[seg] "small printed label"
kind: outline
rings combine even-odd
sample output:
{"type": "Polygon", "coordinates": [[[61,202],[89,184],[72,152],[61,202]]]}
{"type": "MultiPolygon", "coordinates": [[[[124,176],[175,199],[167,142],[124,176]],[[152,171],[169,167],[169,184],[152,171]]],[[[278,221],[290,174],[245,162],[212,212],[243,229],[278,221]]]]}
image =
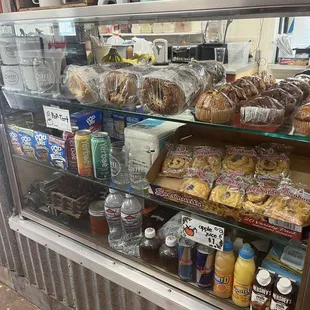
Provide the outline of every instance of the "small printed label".
{"type": "Polygon", "coordinates": [[[210,224],[206,222],[188,217],[189,216],[182,216],[183,229],[183,233],[186,238],[191,240],[208,246],[213,248],[217,250],[223,251],[224,239],[224,235],[225,231],[224,228],[210,224]]]}
{"type": "Polygon", "coordinates": [[[47,106],[43,106],[45,119],[46,126],[50,128],[54,128],[59,130],[62,131],[67,131],[71,132],[72,131],[69,110],[53,107],[47,106]]]}
{"type": "Polygon", "coordinates": [[[106,219],[109,221],[113,221],[118,222],[121,218],[121,208],[110,208],[109,206],[105,206],[105,211],[106,219]]]}
{"type": "Polygon", "coordinates": [[[232,295],[234,299],[242,303],[246,303],[250,301],[252,286],[253,285],[244,285],[240,283],[235,279],[234,282],[232,295]]]}
{"type": "Polygon", "coordinates": [[[19,76],[16,72],[11,70],[7,70],[4,74],[4,80],[5,84],[12,86],[16,85],[19,81],[19,76]]]}
{"type": "Polygon", "coordinates": [[[141,225],[142,216],[140,211],[134,214],[128,214],[121,212],[121,219],[123,227],[127,230],[126,231],[134,230],[141,225]]]}
{"type": "Polygon", "coordinates": [[[16,58],[17,48],[18,47],[14,44],[8,43],[5,47],[5,53],[6,53],[8,57],[12,58],[16,58]]]}
{"type": "Polygon", "coordinates": [[[38,88],[44,91],[47,91],[53,88],[55,84],[56,80],[55,79],[55,75],[52,70],[46,67],[39,67],[35,69],[36,80],[37,82],[38,88]]]}
{"type": "Polygon", "coordinates": [[[115,177],[120,173],[121,169],[121,165],[117,159],[113,156],[110,156],[110,162],[111,174],[114,178],[115,177]]]}
{"type": "Polygon", "coordinates": [[[214,277],[214,289],[213,287],[214,292],[219,294],[224,295],[230,296],[232,292],[233,282],[233,274],[228,275],[224,275],[217,272],[215,272],[214,277]]]}

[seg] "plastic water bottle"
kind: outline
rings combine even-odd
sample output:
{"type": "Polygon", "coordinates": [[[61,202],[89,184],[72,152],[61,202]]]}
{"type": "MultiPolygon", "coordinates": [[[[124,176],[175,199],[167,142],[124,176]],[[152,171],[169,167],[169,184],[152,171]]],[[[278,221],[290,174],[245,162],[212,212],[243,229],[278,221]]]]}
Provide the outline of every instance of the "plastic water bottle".
{"type": "Polygon", "coordinates": [[[139,243],[142,236],[142,207],[139,201],[130,194],[126,194],[121,209],[121,217],[123,232],[123,251],[128,254],[134,256],[139,257],[139,243]]]}
{"type": "Polygon", "coordinates": [[[121,193],[114,189],[109,189],[109,195],[106,197],[104,206],[105,210],[106,219],[108,223],[109,227],[109,231],[108,240],[110,247],[111,247],[117,250],[122,250],[122,234],[121,213],[121,209],[124,198],[121,193]]]}

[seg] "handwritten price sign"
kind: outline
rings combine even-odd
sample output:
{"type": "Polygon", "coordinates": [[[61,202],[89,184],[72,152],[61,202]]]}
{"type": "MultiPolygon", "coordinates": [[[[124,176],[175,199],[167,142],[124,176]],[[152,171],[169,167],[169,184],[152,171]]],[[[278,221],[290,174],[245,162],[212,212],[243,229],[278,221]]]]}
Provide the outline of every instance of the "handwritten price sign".
{"type": "Polygon", "coordinates": [[[61,131],[72,131],[70,119],[70,115],[69,110],[61,109],[56,107],[44,106],[43,106],[46,125],[48,127],[57,129],[61,131]]]}
{"type": "Polygon", "coordinates": [[[182,216],[183,233],[186,238],[194,241],[198,243],[206,245],[213,248],[217,250],[223,251],[224,241],[224,232],[225,232],[224,228],[210,224],[206,222],[186,216],[182,216]]]}

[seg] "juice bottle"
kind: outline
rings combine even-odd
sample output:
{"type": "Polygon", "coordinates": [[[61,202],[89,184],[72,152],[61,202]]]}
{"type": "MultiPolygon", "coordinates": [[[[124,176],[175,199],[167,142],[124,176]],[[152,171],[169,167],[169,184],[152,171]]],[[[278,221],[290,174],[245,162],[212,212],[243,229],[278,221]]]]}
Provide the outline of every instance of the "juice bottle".
{"type": "Polygon", "coordinates": [[[238,258],[235,265],[234,277],[232,298],[233,302],[240,307],[248,307],[250,304],[251,293],[255,275],[254,252],[250,245],[246,243],[240,250],[238,258]]]}
{"type": "Polygon", "coordinates": [[[235,257],[233,251],[233,244],[229,237],[224,237],[224,251],[217,251],[215,258],[215,262],[214,283],[213,290],[216,295],[221,298],[228,298],[232,295],[233,277],[235,261],[235,257]]]}
{"type": "Polygon", "coordinates": [[[158,263],[159,259],[159,254],[160,242],[158,238],[156,237],[156,233],[154,228],[149,228],[145,229],[144,237],[141,239],[140,244],[140,256],[142,259],[151,263],[158,263]]]}

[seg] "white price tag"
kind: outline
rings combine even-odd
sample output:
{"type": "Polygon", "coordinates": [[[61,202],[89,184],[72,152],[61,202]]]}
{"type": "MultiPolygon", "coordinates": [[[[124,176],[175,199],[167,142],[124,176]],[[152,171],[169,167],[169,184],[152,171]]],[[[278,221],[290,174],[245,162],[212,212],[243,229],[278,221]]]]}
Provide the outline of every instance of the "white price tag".
{"type": "Polygon", "coordinates": [[[72,131],[70,119],[70,115],[69,110],[57,108],[58,107],[43,106],[46,125],[48,127],[57,129],[61,131],[67,131],[71,132],[72,131]]]}
{"type": "Polygon", "coordinates": [[[198,243],[206,245],[213,248],[217,250],[223,251],[224,241],[224,232],[225,232],[224,228],[210,224],[206,222],[186,216],[182,216],[183,233],[186,238],[194,241],[198,243]]]}

